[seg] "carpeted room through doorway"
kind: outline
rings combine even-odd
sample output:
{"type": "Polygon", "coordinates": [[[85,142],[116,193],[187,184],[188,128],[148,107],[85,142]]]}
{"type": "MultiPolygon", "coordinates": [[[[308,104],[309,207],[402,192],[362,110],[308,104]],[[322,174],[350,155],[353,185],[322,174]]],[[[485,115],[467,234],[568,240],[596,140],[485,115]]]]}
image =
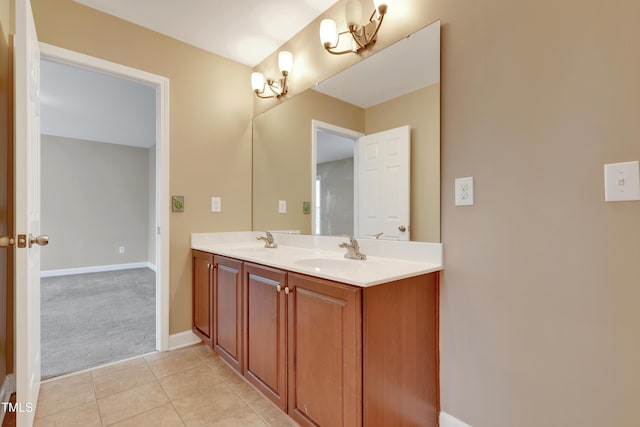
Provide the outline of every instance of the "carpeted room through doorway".
{"type": "Polygon", "coordinates": [[[41,318],[42,378],[45,379],[148,353],[155,350],[156,340],[156,280],[154,271],[146,268],[41,278],[41,318]]]}

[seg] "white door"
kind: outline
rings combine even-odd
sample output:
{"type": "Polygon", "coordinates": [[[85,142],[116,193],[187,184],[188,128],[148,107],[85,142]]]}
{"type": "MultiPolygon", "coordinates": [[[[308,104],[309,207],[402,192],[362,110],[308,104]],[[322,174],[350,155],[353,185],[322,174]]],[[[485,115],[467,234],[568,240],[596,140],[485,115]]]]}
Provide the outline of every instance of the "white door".
{"type": "MultiPolygon", "coordinates": [[[[15,28],[16,32],[14,49],[15,119],[15,229],[18,236],[15,252],[15,348],[16,399],[19,404],[17,414],[17,426],[32,426],[40,385],[40,245],[33,242],[40,232],[40,164],[39,69],[40,62],[38,41],[29,0],[25,1],[15,1],[15,28]]],[[[46,244],[45,240],[39,239],[40,243],[46,244]]]]}
{"type": "Polygon", "coordinates": [[[381,238],[386,239],[409,240],[410,190],[410,126],[405,126],[360,137],[358,141],[358,204],[359,210],[357,236],[368,237],[383,233],[381,238]]]}

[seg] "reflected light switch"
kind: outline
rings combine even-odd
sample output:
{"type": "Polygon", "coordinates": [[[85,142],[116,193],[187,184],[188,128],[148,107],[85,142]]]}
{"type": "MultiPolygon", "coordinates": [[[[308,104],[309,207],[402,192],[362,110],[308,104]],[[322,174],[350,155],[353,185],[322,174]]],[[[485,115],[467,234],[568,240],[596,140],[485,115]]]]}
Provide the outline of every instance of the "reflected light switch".
{"type": "Polygon", "coordinates": [[[604,168],[605,190],[605,201],[619,201],[640,200],[640,161],[629,162],[612,164],[605,164],[604,168]]]}
{"type": "Polygon", "coordinates": [[[214,212],[221,212],[221,198],[219,197],[212,197],[211,200],[211,211],[214,212]]]}

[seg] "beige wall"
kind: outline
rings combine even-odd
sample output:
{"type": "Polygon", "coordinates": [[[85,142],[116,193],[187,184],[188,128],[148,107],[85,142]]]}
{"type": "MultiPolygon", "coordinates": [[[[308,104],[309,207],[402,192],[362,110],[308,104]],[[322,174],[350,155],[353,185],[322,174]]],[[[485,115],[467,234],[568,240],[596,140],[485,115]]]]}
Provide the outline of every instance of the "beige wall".
{"type": "Polygon", "coordinates": [[[49,236],[52,242],[41,255],[41,271],[49,270],[144,262],[148,261],[148,222],[149,216],[148,149],[142,148],[42,135],[41,167],[42,189],[41,211],[42,219],[41,227],[49,236]],[[125,254],[119,254],[119,246],[125,247],[125,254]]]}
{"type": "Polygon", "coordinates": [[[253,230],[299,230],[307,235],[311,233],[311,216],[303,214],[303,201],[310,201],[311,195],[311,123],[313,119],[362,132],[364,128],[364,110],[312,90],[310,90],[255,118],[253,140],[254,149],[253,164],[254,177],[253,188],[253,230]],[[278,200],[287,200],[287,214],[278,214],[278,200]]]}
{"type": "Polygon", "coordinates": [[[440,242],[440,84],[436,84],[366,109],[365,114],[365,133],[369,134],[406,125],[411,126],[411,191],[410,198],[411,202],[410,221],[411,226],[410,237],[412,241],[440,242]]]}
{"type": "Polygon", "coordinates": [[[170,334],[191,330],[191,275],[190,236],[191,232],[246,230],[251,228],[251,142],[252,92],[247,89],[251,70],[247,67],[81,5],[71,0],[31,0],[39,39],[44,42],[160,75],[170,78],[170,194],[185,196],[185,212],[170,214],[170,334]],[[216,214],[210,212],[210,196],[222,196],[224,212],[216,214]]]}
{"type": "MultiPolygon", "coordinates": [[[[441,134],[442,164],[441,223],[446,263],[441,282],[441,403],[444,411],[476,427],[599,427],[603,426],[630,427],[638,425],[637,402],[640,391],[640,341],[638,337],[640,289],[640,202],[604,203],[603,163],[640,159],[640,78],[640,58],[637,53],[639,2],[632,0],[609,2],[582,0],[519,2],[496,0],[474,3],[460,1],[410,0],[393,3],[376,48],[439,18],[442,23],[441,134]],[[475,176],[475,206],[454,207],[454,178],[475,176]]],[[[302,89],[338,71],[346,60],[323,53],[317,40],[317,23],[299,34],[285,46],[313,70],[298,74],[302,89]]],[[[258,68],[265,70],[278,64],[273,56],[258,68]]],[[[340,0],[333,9],[334,16],[344,10],[345,0],[340,0]]],[[[256,99],[257,111],[269,107],[256,99]]]]}

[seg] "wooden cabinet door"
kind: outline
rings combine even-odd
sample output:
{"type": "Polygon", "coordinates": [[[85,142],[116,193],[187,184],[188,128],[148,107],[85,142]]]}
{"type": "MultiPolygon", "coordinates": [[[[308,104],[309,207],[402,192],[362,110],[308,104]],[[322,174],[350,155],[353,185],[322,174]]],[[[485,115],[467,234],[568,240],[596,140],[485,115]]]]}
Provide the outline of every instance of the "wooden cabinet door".
{"type": "Polygon", "coordinates": [[[362,426],[362,356],[361,289],[293,273],[288,273],[288,350],[289,355],[288,398],[289,415],[303,426],[362,426]]]}
{"type": "Polygon", "coordinates": [[[245,263],[243,272],[244,300],[244,374],[245,378],[284,411],[287,412],[286,357],[286,296],[284,290],[286,286],[286,272],[262,266],[245,263]]]}
{"type": "Polygon", "coordinates": [[[212,295],[212,286],[213,256],[207,253],[194,250],[192,251],[193,259],[192,257],[193,303],[192,309],[193,317],[193,331],[208,344],[211,345],[212,317],[211,313],[212,295]]]}
{"type": "Polygon", "coordinates": [[[242,262],[240,261],[216,255],[214,259],[215,273],[213,303],[213,347],[222,358],[238,371],[242,373],[242,288],[241,284],[242,276],[242,262]]]}

